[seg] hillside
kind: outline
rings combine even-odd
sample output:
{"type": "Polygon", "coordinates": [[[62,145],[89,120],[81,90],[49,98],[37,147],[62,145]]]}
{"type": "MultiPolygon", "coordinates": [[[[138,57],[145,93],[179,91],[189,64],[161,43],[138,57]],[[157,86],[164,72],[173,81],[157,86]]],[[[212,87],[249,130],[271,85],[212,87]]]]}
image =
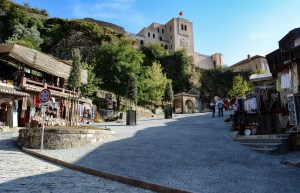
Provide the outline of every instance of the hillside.
{"type": "Polygon", "coordinates": [[[90,63],[92,63],[94,59],[94,48],[98,45],[100,45],[103,40],[107,41],[124,36],[125,32],[124,28],[107,22],[95,20],[90,18],[86,18],[82,20],[75,19],[73,20],[69,20],[58,18],[49,18],[46,10],[40,10],[36,8],[31,8],[28,4],[20,5],[8,0],[0,0],[0,43],[9,43],[16,42],[25,46],[31,47],[42,51],[64,60],[71,60],[71,51],[75,48],[79,48],[83,59],[90,63]]]}

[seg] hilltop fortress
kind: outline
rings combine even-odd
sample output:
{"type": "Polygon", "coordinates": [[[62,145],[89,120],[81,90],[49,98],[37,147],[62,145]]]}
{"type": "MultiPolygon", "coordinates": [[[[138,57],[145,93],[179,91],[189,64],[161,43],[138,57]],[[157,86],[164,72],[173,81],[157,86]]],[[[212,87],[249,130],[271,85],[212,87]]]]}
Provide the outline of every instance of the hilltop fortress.
{"type": "Polygon", "coordinates": [[[210,69],[214,68],[218,66],[224,66],[223,54],[217,53],[210,56],[200,54],[194,51],[194,43],[193,26],[192,22],[185,19],[179,18],[174,18],[165,24],[153,23],[149,26],[144,28],[137,34],[131,36],[138,40],[141,45],[148,43],[158,43],[167,50],[171,53],[177,50],[184,48],[187,50],[188,55],[192,57],[194,61],[195,65],[203,69],[210,69]]]}

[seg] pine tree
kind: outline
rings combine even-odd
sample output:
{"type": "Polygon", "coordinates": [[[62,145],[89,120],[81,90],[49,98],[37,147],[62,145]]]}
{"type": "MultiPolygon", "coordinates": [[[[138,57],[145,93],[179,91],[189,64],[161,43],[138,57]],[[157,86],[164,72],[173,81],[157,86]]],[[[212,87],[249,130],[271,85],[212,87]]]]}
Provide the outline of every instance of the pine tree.
{"type": "Polygon", "coordinates": [[[137,78],[133,75],[131,75],[128,81],[128,91],[127,95],[129,99],[134,101],[136,104],[137,95],[138,91],[137,82],[137,78]]]}
{"type": "Polygon", "coordinates": [[[168,78],[167,84],[165,89],[164,100],[170,102],[172,102],[174,98],[174,95],[172,85],[172,80],[169,80],[168,78]]]}

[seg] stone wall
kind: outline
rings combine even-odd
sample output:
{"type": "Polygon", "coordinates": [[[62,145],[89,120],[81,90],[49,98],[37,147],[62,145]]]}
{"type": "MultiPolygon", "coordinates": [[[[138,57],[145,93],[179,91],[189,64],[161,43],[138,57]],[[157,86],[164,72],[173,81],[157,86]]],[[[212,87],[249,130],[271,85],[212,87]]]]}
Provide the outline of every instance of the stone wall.
{"type": "MultiPolygon", "coordinates": [[[[43,142],[44,149],[64,149],[78,147],[86,145],[92,143],[100,142],[113,135],[117,133],[114,131],[105,130],[75,129],[49,129],[45,128],[44,137],[44,144],[43,142]]],[[[27,128],[25,129],[20,129],[19,132],[18,146],[30,148],[35,149],[39,149],[41,142],[41,128],[27,128]]]]}

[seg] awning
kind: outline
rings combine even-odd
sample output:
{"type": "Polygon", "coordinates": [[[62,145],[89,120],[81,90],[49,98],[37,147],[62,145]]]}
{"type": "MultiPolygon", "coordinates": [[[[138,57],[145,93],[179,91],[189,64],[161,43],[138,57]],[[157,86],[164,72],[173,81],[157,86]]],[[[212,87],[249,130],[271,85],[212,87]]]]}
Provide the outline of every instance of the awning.
{"type": "Polygon", "coordinates": [[[15,89],[14,86],[10,85],[4,86],[3,83],[0,83],[1,84],[0,87],[0,94],[14,95],[17,96],[31,96],[28,93],[22,92],[15,89]]]}
{"type": "MultiPolygon", "coordinates": [[[[38,51],[33,49],[29,48],[16,44],[1,44],[0,47],[0,54],[5,54],[14,59],[31,67],[32,68],[40,70],[40,71],[48,73],[58,77],[61,77],[65,79],[68,79],[71,70],[71,66],[61,60],[58,59],[52,56],[38,51]]],[[[86,82],[87,84],[87,70],[81,70],[81,82],[85,84],[86,82]]]]}

